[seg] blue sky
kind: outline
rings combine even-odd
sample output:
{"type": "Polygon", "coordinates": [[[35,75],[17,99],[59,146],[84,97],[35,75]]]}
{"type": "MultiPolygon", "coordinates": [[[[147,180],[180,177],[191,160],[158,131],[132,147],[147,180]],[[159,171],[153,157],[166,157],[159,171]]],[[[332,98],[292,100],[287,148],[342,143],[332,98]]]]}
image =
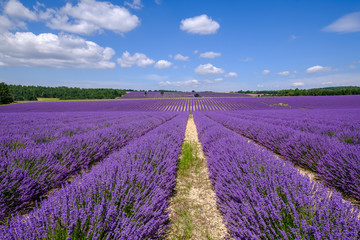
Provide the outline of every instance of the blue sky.
{"type": "Polygon", "coordinates": [[[299,88],[307,88],[352,85],[360,86],[360,0],[339,1],[239,1],[203,0],[199,1],[181,0],[147,0],[107,1],[85,0],[74,1],[66,0],[38,1],[26,0],[0,1],[0,81],[11,84],[55,86],[125,88],[154,90],[154,89],[230,91],[299,88]]]}

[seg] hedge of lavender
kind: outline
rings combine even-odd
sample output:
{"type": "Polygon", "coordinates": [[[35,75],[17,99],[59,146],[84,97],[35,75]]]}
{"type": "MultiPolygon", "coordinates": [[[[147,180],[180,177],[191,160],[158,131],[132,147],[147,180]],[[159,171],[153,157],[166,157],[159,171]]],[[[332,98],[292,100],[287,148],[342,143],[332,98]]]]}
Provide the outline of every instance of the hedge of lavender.
{"type": "Polygon", "coordinates": [[[187,99],[157,99],[135,100],[94,101],[62,102],[43,102],[25,103],[12,105],[0,106],[0,113],[38,112],[80,112],[97,111],[101,112],[116,111],[184,111],[225,111],[240,110],[263,109],[271,109],[272,107],[263,103],[257,98],[189,98],[187,99]]]}
{"type": "Polygon", "coordinates": [[[214,92],[196,92],[202,97],[220,98],[234,98],[245,97],[249,97],[249,95],[248,94],[236,93],[232,93],[214,92]]]}
{"type": "Polygon", "coordinates": [[[296,164],[316,172],[325,182],[329,186],[333,187],[352,197],[360,200],[360,149],[358,145],[352,145],[341,142],[337,139],[317,134],[299,131],[292,128],[263,123],[259,117],[258,121],[242,119],[240,114],[236,117],[225,116],[216,112],[207,112],[206,115],[222,124],[228,128],[237,132],[255,141],[296,164]]]}
{"type": "Polygon", "coordinates": [[[226,115],[233,116],[252,121],[260,121],[264,123],[267,123],[278,126],[283,126],[298,130],[305,132],[313,133],[339,139],[342,142],[352,144],[360,144],[360,110],[356,109],[334,109],[298,110],[275,110],[253,111],[248,111],[239,113],[238,111],[225,113],[226,115]]]}
{"type": "Polygon", "coordinates": [[[70,112],[103,111],[223,111],[246,110],[297,109],[301,108],[310,109],[328,109],[330,105],[333,109],[356,108],[360,108],[360,95],[348,96],[327,96],[305,97],[261,97],[217,98],[198,98],[176,99],[155,99],[133,100],[94,101],[77,101],[55,102],[40,102],[16,104],[0,106],[0,113],[31,112],[70,112]]]}
{"type": "Polygon", "coordinates": [[[67,184],[60,190],[56,191],[25,217],[17,216],[6,226],[0,226],[0,235],[5,239],[116,239],[152,239],[159,238],[164,232],[167,226],[168,218],[167,208],[170,194],[175,185],[177,162],[184,136],[188,113],[181,113],[176,117],[135,140],[97,165],[89,172],[75,178],[73,182],[67,184]]]}
{"type": "Polygon", "coordinates": [[[232,97],[249,97],[249,95],[245,94],[234,93],[230,93],[210,92],[163,92],[163,94],[160,93],[162,92],[146,92],[142,91],[140,92],[129,92],[121,97],[123,99],[129,99],[140,98],[138,99],[145,98],[186,98],[193,98],[195,94],[199,94],[202,97],[219,97],[223,98],[232,97]]]}
{"type": "Polygon", "coordinates": [[[57,119],[50,113],[22,114],[22,120],[17,120],[12,124],[14,118],[13,113],[6,117],[2,116],[2,126],[10,126],[2,128],[1,132],[9,133],[0,137],[0,219],[18,211],[40,197],[51,189],[59,186],[65,182],[68,177],[95,162],[102,160],[110,153],[124,146],[130,141],[139,137],[150,130],[174,117],[175,113],[134,113],[122,112],[103,114],[107,116],[113,116],[108,120],[103,120],[104,116],[97,113],[84,113],[84,118],[87,119],[87,125],[77,119],[82,116],[76,112],[74,121],[70,113],[57,115],[57,119]],[[45,125],[47,118],[51,124],[45,125]],[[23,123],[28,120],[30,124],[23,123]],[[70,124],[69,119],[73,121],[70,124]]]}
{"type": "Polygon", "coordinates": [[[346,95],[342,96],[305,96],[283,97],[267,97],[255,98],[267,105],[272,105],[273,108],[281,108],[279,109],[288,108],[292,108],[315,109],[329,109],[329,108],[333,109],[356,108],[360,108],[360,95],[346,95]]]}
{"type": "Polygon", "coordinates": [[[358,218],[359,211],[355,209],[348,203],[344,203],[340,194],[335,191],[330,196],[326,187],[310,181],[308,177],[302,175],[288,163],[278,158],[271,152],[253,144],[241,136],[208,118],[201,113],[194,113],[194,118],[207,160],[211,178],[217,197],[219,207],[232,237],[236,239],[360,239],[360,222],[358,218]]]}
{"type": "Polygon", "coordinates": [[[69,137],[88,132],[109,127],[117,124],[121,124],[143,119],[151,116],[154,114],[150,112],[148,114],[141,112],[122,113],[116,112],[103,112],[100,114],[92,112],[84,112],[80,113],[72,112],[64,112],[47,114],[41,113],[25,113],[2,114],[0,117],[0,151],[4,151],[4,146],[8,144],[7,148],[25,147],[29,145],[36,147],[37,144],[52,142],[61,137],[69,137]]]}

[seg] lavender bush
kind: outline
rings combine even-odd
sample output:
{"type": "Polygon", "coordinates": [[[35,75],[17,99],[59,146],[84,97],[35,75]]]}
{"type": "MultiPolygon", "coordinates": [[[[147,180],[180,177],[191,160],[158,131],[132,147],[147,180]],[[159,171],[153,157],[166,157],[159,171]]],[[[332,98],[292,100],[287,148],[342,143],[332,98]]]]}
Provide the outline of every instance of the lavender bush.
{"type": "Polygon", "coordinates": [[[55,102],[39,102],[0,106],[0,113],[36,112],[79,112],[98,111],[102,112],[115,111],[205,111],[209,110],[214,111],[255,110],[294,109],[327,109],[331,108],[336,109],[343,109],[360,108],[360,95],[353,95],[351,96],[327,96],[305,97],[226,97],[204,98],[168,99],[125,100],[103,101],[77,101],[55,102]]]}
{"type": "Polygon", "coordinates": [[[163,92],[163,94],[160,93],[162,92],[147,92],[141,91],[143,92],[129,92],[121,97],[123,99],[130,99],[139,98],[137,99],[146,98],[193,98],[196,93],[200,95],[202,97],[215,97],[219,98],[219,97],[223,98],[232,97],[238,98],[236,97],[249,97],[249,95],[245,94],[233,93],[229,93],[209,92],[163,92]]]}
{"type": "Polygon", "coordinates": [[[72,183],[68,184],[45,200],[35,209],[25,217],[17,216],[6,226],[0,226],[0,235],[6,239],[152,239],[157,238],[162,235],[167,225],[168,215],[167,208],[170,194],[175,185],[175,181],[178,157],[180,153],[187,121],[188,113],[183,113],[175,118],[163,124],[134,141],[119,151],[113,154],[92,169],[89,173],[76,177],[72,183]]]}
{"type": "Polygon", "coordinates": [[[208,116],[232,130],[254,140],[272,151],[281,155],[286,159],[292,161],[298,165],[309,169],[319,174],[325,181],[328,186],[334,187],[341,191],[354,197],[360,200],[360,148],[356,145],[349,145],[341,142],[337,139],[332,139],[326,136],[322,136],[319,134],[308,133],[281,126],[276,126],[258,121],[252,121],[236,117],[225,116],[216,112],[207,112],[208,116]]]}
{"type": "Polygon", "coordinates": [[[356,108],[352,109],[334,109],[298,110],[297,109],[291,110],[275,110],[253,111],[240,112],[236,111],[225,113],[225,115],[237,117],[248,120],[265,123],[277,126],[282,126],[305,132],[313,133],[338,139],[342,142],[350,144],[360,144],[360,111],[356,108]]]}
{"type": "Polygon", "coordinates": [[[42,102],[26,103],[11,105],[0,106],[0,113],[38,112],[80,112],[97,111],[101,112],[116,111],[204,111],[208,110],[219,111],[245,110],[256,109],[272,109],[269,105],[265,104],[260,101],[262,99],[242,97],[240,98],[194,98],[172,99],[157,99],[135,100],[94,101],[85,101],[47,102],[42,102]]]}
{"type": "MultiPolygon", "coordinates": [[[[60,186],[71,175],[95,162],[102,160],[111,152],[117,150],[125,145],[130,141],[137,138],[159,125],[169,120],[175,116],[173,113],[152,114],[147,113],[135,114],[137,118],[132,117],[131,114],[127,113],[132,121],[127,121],[121,113],[119,116],[123,123],[114,124],[108,123],[103,127],[99,127],[96,116],[92,115],[95,122],[92,130],[87,129],[85,132],[69,136],[70,135],[61,136],[53,141],[37,143],[32,138],[36,132],[24,131],[24,140],[20,134],[15,137],[7,137],[1,140],[0,161],[0,218],[6,217],[32,202],[51,189],[60,186]]],[[[50,132],[55,129],[50,128],[45,131],[47,135],[53,136],[56,134],[50,132]]],[[[25,125],[20,124],[15,126],[20,128],[25,125]]],[[[46,118],[46,114],[42,114],[42,117],[46,118]]],[[[61,117],[57,121],[62,122],[61,117]]],[[[111,120],[116,123],[117,119],[111,120]]]]}
{"type": "Polygon", "coordinates": [[[322,185],[311,182],[307,176],[303,176],[288,163],[276,158],[274,154],[255,145],[234,132],[215,122],[200,113],[194,113],[194,118],[208,163],[211,179],[217,196],[218,204],[232,237],[236,239],[358,239],[360,235],[360,222],[358,218],[359,211],[355,209],[348,203],[344,203],[340,194],[334,190],[330,196],[328,190],[322,185]]]}

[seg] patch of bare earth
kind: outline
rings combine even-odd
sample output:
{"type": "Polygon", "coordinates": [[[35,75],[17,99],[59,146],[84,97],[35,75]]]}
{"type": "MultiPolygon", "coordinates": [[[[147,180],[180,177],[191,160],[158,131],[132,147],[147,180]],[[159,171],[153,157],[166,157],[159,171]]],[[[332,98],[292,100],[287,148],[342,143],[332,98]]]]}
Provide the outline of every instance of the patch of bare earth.
{"type": "MultiPolygon", "coordinates": [[[[166,239],[223,239],[228,236],[227,230],[225,226],[221,215],[216,205],[216,197],[211,184],[205,156],[202,150],[201,144],[198,139],[196,127],[191,114],[187,124],[184,142],[193,146],[194,163],[184,172],[180,172],[180,167],[177,175],[175,191],[175,196],[171,199],[169,208],[170,212],[170,225],[168,233],[166,239]]],[[[180,161],[184,155],[183,151],[180,161]]]]}

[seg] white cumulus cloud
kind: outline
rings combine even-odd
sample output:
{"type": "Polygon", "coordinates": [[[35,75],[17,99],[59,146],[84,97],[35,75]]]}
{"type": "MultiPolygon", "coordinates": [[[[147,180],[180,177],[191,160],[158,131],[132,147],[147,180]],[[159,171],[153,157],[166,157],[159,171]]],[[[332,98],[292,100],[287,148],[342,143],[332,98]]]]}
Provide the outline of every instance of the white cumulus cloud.
{"type": "Polygon", "coordinates": [[[1,32],[5,32],[9,29],[13,27],[13,25],[11,21],[5,16],[0,15],[0,34],[1,32]]]}
{"type": "Polygon", "coordinates": [[[0,65],[11,66],[34,66],[60,68],[115,68],[115,63],[110,61],[115,52],[112,48],[107,47],[103,48],[95,43],[76,36],[68,35],[65,34],[57,35],[50,33],[45,33],[37,35],[31,32],[19,32],[15,33],[5,33],[0,35],[0,65]]]}
{"type": "Polygon", "coordinates": [[[349,68],[352,69],[356,69],[357,68],[356,65],[349,65],[349,68]]]}
{"type": "Polygon", "coordinates": [[[278,72],[277,75],[284,76],[286,76],[290,75],[290,71],[284,71],[282,72],[278,72]]]}
{"type": "Polygon", "coordinates": [[[213,80],[207,80],[209,79],[202,81],[205,83],[211,84],[218,83],[224,81],[224,79],[222,78],[217,78],[213,80]]]}
{"type": "Polygon", "coordinates": [[[121,58],[118,58],[117,60],[120,66],[124,68],[129,68],[135,65],[139,66],[140,67],[147,67],[154,64],[156,62],[152,59],[148,58],[145,54],[141,53],[135,53],[132,57],[130,53],[126,51],[126,52],[123,53],[121,58]]]}
{"type": "Polygon", "coordinates": [[[131,31],[141,23],[137,16],[131,14],[126,8],[107,2],[101,2],[93,0],[81,0],[75,7],[70,3],[67,4],[59,10],[47,9],[46,12],[41,12],[40,15],[42,19],[47,21],[47,26],[53,29],[55,29],[80,34],[88,35],[96,32],[100,32],[105,29],[119,33],[125,33],[131,31]]]}
{"type": "Polygon", "coordinates": [[[215,59],[213,58],[217,57],[221,56],[221,53],[218,52],[208,51],[210,52],[205,52],[200,54],[200,58],[204,58],[215,59]]]}
{"type": "Polygon", "coordinates": [[[171,62],[164,60],[160,60],[153,66],[156,68],[160,69],[164,69],[169,68],[172,64],[171,62]]]}
{"type": "Polygon", "coordinates": [[[309,67],[306,71],[306,73],[314,73],[329,72],[334,70],[330,67],[326,67],[318,65],[315,66],[311,67],[309,67]]]}
{"type": "Polygon", "coordinates": [[[237,73],[233,72],[229,72],[229,73],[224,76],[227,77],[236,77],[239,75],[237,73]]]}
{"type": "Polygon", "coordinates": [[[297,87],[303,86],[306,85],[302,82],[295,82],[291,84],[292,86],[297,87]]]}
{"type": "Polygon", "coordinates": [[[344,33],[359,32],[360,30],[360,12],[355,12],[346,15],[340,18],[331,24],[322,29],[324,30],[323,31],[333,32],[344,33]]]}
{"type": "Polygon", "coordinates": [[[162,86],[179,86],[177,87],[184,86],[197,86],[201,83],[198,80],[194,79],[189,79],[191,80],[179,81],[165,81],[159,82],[159,85],[162,86]]]}
{"type": "Polygon", "coordinates": [[[305,85],[301,85],[307,88],[317,88],[325,86],[323,85],[332,86],[360,86],[360,73],[347,73],[345,74],[337,74],[315,75],[317,74],[311,75],[307,75],[307,77],[289,78],[285,80],[283,79],[276,81],[267,82],[265,86],[268,88],[272,88],[277,89],[281,88],[286,89],[284,88],[300,87],[302,82],[305,85]]]}
{"type": "Polygon", "coordinates": [[[262,71],[262,75],[266,75],[270,74],[270,70],[268,70],[266,69],[262,71]]]}
{"type": "Polygon", "coordinates": [[[329,86],[334,85],[334,82],[330,81],[326,82],[321,82],[321,85],[324,85],[329,86]]]}
{"type": "Polygon", "coordinates": [[[195,72],[196,73],[202,75],[215,75],[224,73],[224,70],[220,68],[218,68],[209,63],[208,64],[200,65],[194,70],[195,72]]]}
{"type": "Polygon", "coordinates": [[[164,81],[164,80],[168,79],[168,76],[164,76],[156,74],[146,74],[144,78],[148,80],[160,81],[164,81]]]}
{"type": "Polygon", "coordinates": [[[6,4],[4,10],[4,11],[8,16],[21,19],[32,20],[37,20],[37,15],[24,6],[22,3],[17,0],[9,0],[6,4]]]}
{"type": "Polygon", "coordinates": [[[250,57],[246,57],[248,58],[240,59],[240,61],[244,62],[248,62],[253,60],[254,59],[250,57]]]}
{"type": "Polygon", "coordinates": [[[181,61],[188,61],[189,59],[189,57],[188,56],[184,56],[180,54],[176,54],[174,57],[174,60],[181,61]]]}
{"type": "Polygon", "coordinates": [[[131,2],[125,1],[125,3],[124,4],[129,7],[133,9],[141,9],[143,6],[141,2],[141,0],[134,0],[131,2]]]}
{"type": "Polygon", "coordinates": [[[220,27],[219,23],[213,20],[209,17],[205,14],[191,18],[184,19],[181,21],[180,28],[181,30],[194,34],[208,35],[209,34],[215,34],[220,27]]]}

